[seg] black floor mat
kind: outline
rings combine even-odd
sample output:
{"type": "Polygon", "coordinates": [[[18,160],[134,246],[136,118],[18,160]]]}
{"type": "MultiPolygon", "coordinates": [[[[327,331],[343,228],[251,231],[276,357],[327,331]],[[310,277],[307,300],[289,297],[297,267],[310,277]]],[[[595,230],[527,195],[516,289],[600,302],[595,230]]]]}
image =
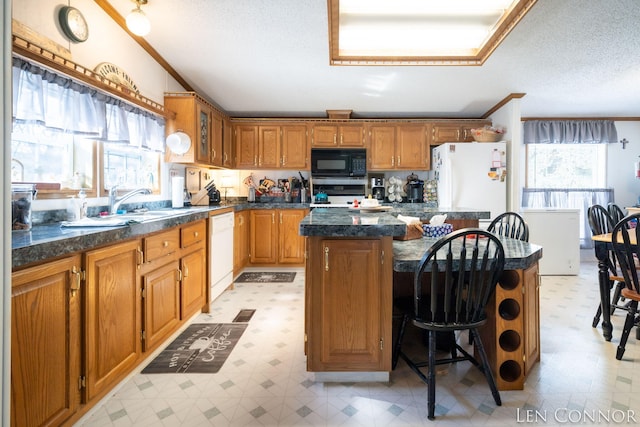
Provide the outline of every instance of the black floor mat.
{"type": "Polygon", "coordinates": [[[255,309],[242,309],[236,316],[233,320],[233,322],[247,322],[251,319],[255,312],[255,309]]]}
{"type": "Polygon", "coordinates": [[[245,272],[240,275],[235,281],[236,283],[249,282],[267,283],[288,282],[292,282],[295,278],[296,273],[284,272],[245,272]]]}

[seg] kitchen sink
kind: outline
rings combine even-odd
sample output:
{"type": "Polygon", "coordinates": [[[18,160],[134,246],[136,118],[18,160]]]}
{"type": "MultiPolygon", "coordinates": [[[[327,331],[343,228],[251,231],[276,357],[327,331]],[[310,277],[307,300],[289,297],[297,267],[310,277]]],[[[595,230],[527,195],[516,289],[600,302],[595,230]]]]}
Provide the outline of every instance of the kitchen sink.
{"type": "Polygon", "coordinates": [[[61,226],[68,227],[98,227],[121,226],[127,225],[131,223],[143,223],[161,219],[186,213],[184,210],[164,209],[152,210],[137,212],[130,212],[123,214],[115,214],[96,217],[88,217],[80,220],[68,222],[63,222],[61,226]]]}

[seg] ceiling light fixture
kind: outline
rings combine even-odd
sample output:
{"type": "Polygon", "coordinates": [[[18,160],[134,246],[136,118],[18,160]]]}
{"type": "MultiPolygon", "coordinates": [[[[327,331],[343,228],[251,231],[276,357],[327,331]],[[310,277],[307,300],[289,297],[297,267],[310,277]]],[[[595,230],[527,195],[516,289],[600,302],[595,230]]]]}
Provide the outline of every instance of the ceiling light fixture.
{"type": "Polygon", "coordinates": [[[144,36],[148,34],[150,30],[150,22],[146,15],[141,9],[141,5],[146,5],[149,0],[131,0],[136,4],[136,8],[131,11],[126,18],[126,23],[129,30],[134,34],[138,36],[144,36]]]}

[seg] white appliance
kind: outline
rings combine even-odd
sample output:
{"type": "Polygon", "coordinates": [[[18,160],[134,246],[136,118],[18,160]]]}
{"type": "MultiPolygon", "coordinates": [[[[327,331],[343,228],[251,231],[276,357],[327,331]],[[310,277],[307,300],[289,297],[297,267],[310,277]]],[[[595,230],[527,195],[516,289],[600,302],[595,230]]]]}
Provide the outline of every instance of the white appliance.
{"type": "Polygon", "coordinates": [[[507,146],[505,142],[487,143],[444,143],[432,149],[432,175],[437,182],[438,208],[469,208],[491,212],[490,219],[486,220],[480,220],[480,227],[485,228],[489,225],[490,220],[506,211],[507,205],[507,146]]]}
{"type": "Polygon", "coordinates": [[[210,239],[209,255],[210,259],[210,268],[209,272],[211,291],[209,300],[213,301],[233,283],[233,262],[234,216],[233,212],[209,217],[210,239]]]}
{"type": "Polygon", "coordinates": [[[580,209],[552,209],[522,208],[521,214],[529,226],[529,242],[543,247],[543,255],[539,263],[539,275],[578,275],[580,265],[580,209]]]}

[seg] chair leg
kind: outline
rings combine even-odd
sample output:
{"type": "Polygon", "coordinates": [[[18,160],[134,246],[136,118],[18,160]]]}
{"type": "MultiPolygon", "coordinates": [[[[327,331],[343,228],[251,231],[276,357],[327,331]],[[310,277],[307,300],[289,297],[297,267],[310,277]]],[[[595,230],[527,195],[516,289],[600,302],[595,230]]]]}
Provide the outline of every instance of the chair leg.
{"type": "Polygon", "coordinates": [[[610,313],[613,314],[615,310],[618,306],[621,296],[621,292],[622,288],[626,285],[624,284],[626,283],[618,281],[615,286],[614,292],[611,301],[611,308],[610,313]]]}
{"type": "Polygon", "coordinates": [[[475,329],[470,329],[471,333],[473,334],[475,346],[477,351],[480,356],[483,369],[482,369],[489,384],[496,405],[501,406],[501,398],[487,358],[482,341],[481,340],[478,331],[475,329]]]}
{"type": "Polygon", "coordinates": [[[392,371],[396,368],[399,356],[401,350],[401,346],[405,330],[406,324],[408,320],[408,314],[403,314],[400,327],[398,334],[398,337],[395,344],[392,357],[392,371]]]}
{"type": "Polygon", "coordinates": [[[633,327],[638,304],[638,302],[634,300],[629,302],[628,311],[625,321],[622,334],[618,348],[617,347],[616,358],[617,360],[621,360],[625,351],[625,347],[631,330],[633,327]]]}
{"type": "Polygon", "coordinates": [[[428,360],[429,365],[428,368],[428,397],[427,401],[428,405],[428,419],[434,420],[435,416],[435,379],[436,355],[436,332],[432,330],[429,330],[429,337],[428,360]]]}
{"type": "Polygon", "coordinates": [[[599,323],[602,312],[602,308],[599,304],[596,313],[592,322],[592,327],[597,327],[598,323],[599,323]]]}

